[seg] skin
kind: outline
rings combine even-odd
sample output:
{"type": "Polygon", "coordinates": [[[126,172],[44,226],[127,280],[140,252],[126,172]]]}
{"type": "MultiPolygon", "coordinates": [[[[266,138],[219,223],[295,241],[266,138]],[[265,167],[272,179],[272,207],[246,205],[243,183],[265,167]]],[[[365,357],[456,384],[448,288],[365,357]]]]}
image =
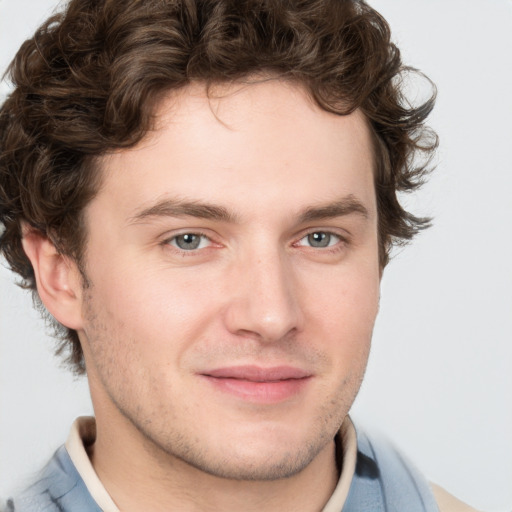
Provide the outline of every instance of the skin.
{"type": "Polygon", "coordinates": [[[320,510],[332,493],[338,479],[333,439],[358,392],[366,365],[379,296],[380,271],[378,263],[377,220],[371,143],[364,117],[358,111],[348,116],[335,116],[316,107],[300,87],[274,79],[243,86],[217,86],[208,98],[202,85],[194,85],[169,95],[157,108],[157,127],[137,147],[104,156],[99,163],[103,178],[101,190],[84,210],[88,235],[84,266],[89,285],[85,287],[73,262],[58,254],[48,241],[28,232],[24,246],[36,269],[39,292],[49,311],[63,324],[77,330],[82,344],[97,423],[97,441],[89,453],[96,472],[121,510],[320,510]],[[259,382],[213,376],[217,370],[243,366],[258,370],[290,368],[301,373],[301,379],[285,379],[289,383],[259,382]]]}

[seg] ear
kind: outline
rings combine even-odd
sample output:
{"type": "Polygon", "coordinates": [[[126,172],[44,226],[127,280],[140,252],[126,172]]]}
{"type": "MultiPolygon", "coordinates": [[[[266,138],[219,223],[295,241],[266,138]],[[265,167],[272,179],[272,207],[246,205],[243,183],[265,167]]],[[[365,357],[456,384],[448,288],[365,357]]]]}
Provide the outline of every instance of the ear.
{"type": "Polygon", "coordinates": [[[70,258],[59,253],[53,243],[42,232],[29,228],[24,230],[24,234],[22,242],[24,250],[32,265],[34,270],[39,297],[50,314],[63,325],[74,330],[79,330],[82,325],[81,307],[82,303],[82,278],[75,262],[70,258]]]}

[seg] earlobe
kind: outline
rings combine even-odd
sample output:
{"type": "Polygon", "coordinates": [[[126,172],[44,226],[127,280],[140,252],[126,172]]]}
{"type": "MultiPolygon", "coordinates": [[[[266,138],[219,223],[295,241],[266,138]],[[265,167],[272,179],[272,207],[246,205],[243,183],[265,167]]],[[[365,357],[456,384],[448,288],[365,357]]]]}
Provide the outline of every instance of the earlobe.
{"type": "Polygon", "coordinates": [[[34,270],[38,293],[45,307],[53,317],[66,327],[76,330],[81,328],[81,310],[82,288],[80,274],[75,262],[68,257],[60,253],[49,238],[37,230],[27,229],[24,233],[22,242],[25,253],[31,262],[34,270]]]}

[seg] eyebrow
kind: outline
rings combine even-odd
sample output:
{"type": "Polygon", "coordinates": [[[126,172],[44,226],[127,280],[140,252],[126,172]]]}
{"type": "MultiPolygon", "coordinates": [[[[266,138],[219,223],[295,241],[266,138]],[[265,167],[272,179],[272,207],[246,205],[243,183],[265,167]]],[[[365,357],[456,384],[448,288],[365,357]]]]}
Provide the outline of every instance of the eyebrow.
{"type": "Polygon", "coordinates": [[[187,216],[211,220],[230,222],[236,222],[236,216],[232,213],[228,211],[225,207],[196,201],[191,201],[176,199],[164,199],[151,206],[144,209],[128,219],[128,222],[132,224],[141,223],[149,218],[156,217],[180,217],[187,216]]]}
{"type": "Polygon", "coordinates": [[[302,211],[299,217],[299,222],[302,223],[344,216],[355,213],[360,215],[366,219],[370,216],[368,210],[354,195],[351,194],[337,201],[312,207],[309,207],[302,211]]]}
{"type": "MultiPolygon", "coordinates": [[[[238,216],[222,206],[196,201],[191,201],[176,199],[163,199],[153,205],[143,209],[127,220],[131,224],[143,223],[146,220],[153,217],[181,217],[188,216],[203,219],[233,223],[238,222],[238,216]]],[[[369,213],[366,207],[354,196],[351,194],[336,201],[309,207],[299,213],[298,223],[303,223],[348,215],[356,213],[365,218],[369,218],[369,213]]]]}

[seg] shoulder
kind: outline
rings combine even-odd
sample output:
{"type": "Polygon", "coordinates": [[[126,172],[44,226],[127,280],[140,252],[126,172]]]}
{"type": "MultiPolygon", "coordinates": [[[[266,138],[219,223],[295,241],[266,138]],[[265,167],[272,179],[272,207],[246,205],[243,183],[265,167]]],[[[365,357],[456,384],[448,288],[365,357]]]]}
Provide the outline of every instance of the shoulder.
{"type": "Polygon", "coordinates": [[[65,447],[61,446],[40,473],[34,483],[18,496],[8,501],[7,512],[66,512],[70,510],[74,512],[100,512],[99,508],[91,497],[75,467],[70,459],[65,447]]]}
{"type": "Polygon", "coordinates": [[[357,426],[357,462],[354,476],[347,502],[347,512],[363,510],[390,510],[414,512],[475,512],[472,508],[464,504],[439,487],[431,485],[411,462],[387,440],[377,435],[370,435],[357,426]]]}
{"type": "Polygon", "coordinates": [[[440,512],[477,512],[477,510],[456,498],[441,487],[435,484],[430,483],[431,488],[437,502],[440,512]]]}
{"type": "Polygon", "coordinates": [[[357,443],[357,459],[355,471],[347,500],[346,512],[361,512],[365,510],[386,511],[429,512],[439,512],[435,498],[427,481],[415,467],[406,460],[403,456],[389,441],[382,437],[374,434],[370,435],[356,425],[357,443]]]}

